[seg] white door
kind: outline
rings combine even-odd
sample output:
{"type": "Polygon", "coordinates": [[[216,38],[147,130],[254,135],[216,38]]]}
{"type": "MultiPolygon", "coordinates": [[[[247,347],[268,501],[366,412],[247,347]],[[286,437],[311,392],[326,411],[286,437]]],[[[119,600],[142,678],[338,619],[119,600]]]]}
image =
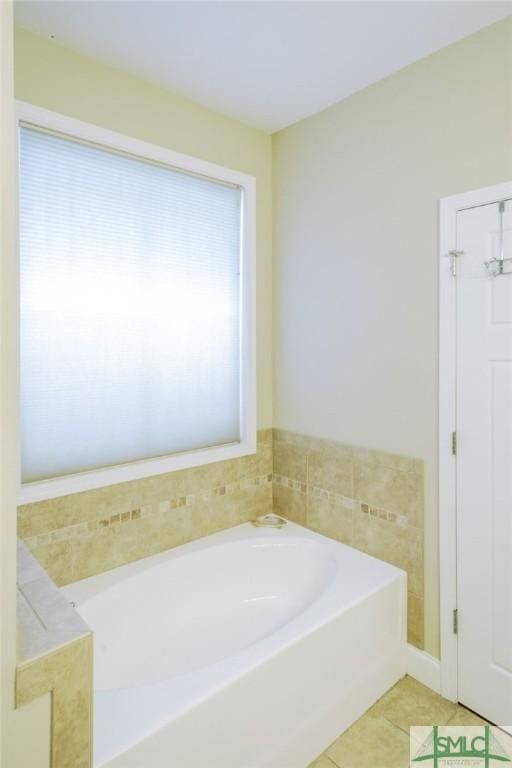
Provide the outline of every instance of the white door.
{"type": "Polygon", "coordinates": [[[459,653],[459,701],[495,724],[512,726],[512,260],[503,262],[501,275],[499,265],[491,264],[491,270],[499,274],[494,277],[489,276],[484,263],[493,258],[512,258],[512,200],[502,204],[490,204],[457,213],[457,250],[464,252],[457,260],[457,526],[457,578],[459,633],[458,641],[459,653]]]}

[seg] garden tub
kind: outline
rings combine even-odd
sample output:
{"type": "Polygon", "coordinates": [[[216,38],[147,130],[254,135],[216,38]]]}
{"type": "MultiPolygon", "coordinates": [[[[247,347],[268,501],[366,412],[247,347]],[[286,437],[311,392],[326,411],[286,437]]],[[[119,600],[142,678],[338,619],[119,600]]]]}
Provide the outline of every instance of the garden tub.
{"type": "Polygon", "coordinates": [[[405,674],[406,575],[402,570],[290,522],[276,530],[247,523],[64,587],[63,591],[94,632],[95,674],[94,717],[94,766],[100,768],[303,768],[405,674]]]}

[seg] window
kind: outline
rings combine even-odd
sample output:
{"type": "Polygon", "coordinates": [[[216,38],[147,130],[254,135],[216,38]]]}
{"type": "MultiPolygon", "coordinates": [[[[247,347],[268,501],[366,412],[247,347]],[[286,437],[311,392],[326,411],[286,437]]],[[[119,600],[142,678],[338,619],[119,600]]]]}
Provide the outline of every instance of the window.
{"type": "Polygon", "coordinates": [[[252,179],[100,130],[53,115],[53,119],[20,123],[20,234],[22,483],[30,498],[40,498],[250,452],[254,447],[252,340],[249,333],[251,304],[249,257],[252,179]]]}

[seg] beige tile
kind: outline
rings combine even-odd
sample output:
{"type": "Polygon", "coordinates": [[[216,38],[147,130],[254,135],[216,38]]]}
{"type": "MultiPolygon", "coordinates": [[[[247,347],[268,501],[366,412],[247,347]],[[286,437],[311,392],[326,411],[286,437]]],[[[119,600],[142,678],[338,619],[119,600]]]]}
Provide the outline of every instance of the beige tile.
{"type": "Polygon", "coordinates": [[[354,522],[352,545],[359,549],[405,570],[408,578],[408,641],[420,649],[424,648],[424,611],[423,588],[424,581],[423,550],[423,531],[409,526],[403,527],[371,516],[355,513],[354,522]]]}
{"type": "Polygon", "coordinates": [[[20,507],[18,511],[19,530],[29,539],[33,553],[54,580],[60,585],[98,573],[239,523],[270,511],[272,507],[272,493],[270,481],[263,487],[251,485],[253,477],[270,478],[272,471],[272,429],[259,431],[257,454],[249,456],[120,484],[20,507]],[[241,482],[247,482],[249,487],[226,496],[226,502],[215,504],[211,490],[234,486],[236,490],[241,482]],[[212,496],[206,508],[201,500],[195,512],[179,511],[188,496],[195,502],[206,492],[212,496]],[[132,510],[141,510],[148,513],[134,515],[132,510]],[[183,504],[174,504],[176,498],[183,499],[183,504]],[[36,536],[45,537],[47,541],[39,541],[36,536]],[[59,539],[52,542],[50,535],[59,539]]]}
{"type": "Polygon", "coordinates": [[[52,768],[90,768],[91,760],[92,736],[92,646],[88,653],[85,647],[80,654],[75,653],[73,657],[61,672],[60,679],[53,692],[52,707],[53,736],[52,741],[52,768]]]}
{"type": "Polygon", "coordinates": [[[409,736],[387,720],[367,713],[333,743],[326,752],[339,768],[409,768],[409,736]]]}
{"type": "Polygon", "coordinates": [[[106,571],[124,564],[150,555],[183,542],[182,526],[178,522],[182,517],[182,508],[167,515],[156,515],[135,519],[125,524],[101,528],[78,537],[73,540],[73,580],[77,580],[106,571]],[[170,520],[171,516],[173,520],[172,526],[170,520]]]}
{"type": "Polygon", "coordinates": [[[406,531],[407,537],[407,561],[406,568],[408,575],[408,588],[411,593],[420,597],[424,596],[424,537],[423,530],[408,526],[406,531]]]}
{"type": "Polygon", "coordinates": [[[317,439],[310,436],[277,428],[273,428],[273,441],[274,447],[276,443],[287,444],[302,453],[307,453],[314,447],[323,445],[325,441],[317,441],[317,439]]]}
{"type": "Polygon", "coordinates": [[[359,500],[378,507],[382,507],[388,511],[407,516],[409,523],[419,528],[423,528],[423,474],[414,472],[404,472],[387,467],[355,461],[354,466],[354,497],[359,500]]]}
{"type": "Polygon", "coordinates": [[[353,497],[353,464],[350,452],[344,447],[331,446],[320,450],[310,451],[308,455],[308,486],[320,488],[349,497],[353,497]]]}
{"type": "Polygon", "coordinates": [[[423,551],[423,530],[407,526],[403,527],[378,518],[360,513],[354,513],[353,534],[351,543],[354,547],[405,570],[408,577],[408,641],[420,649],[424,648],[423,551]]]}
{"type": "Polygon", "coordinates": [[[187,493],[195,493],[202,489],[211,489],[234,482],[239,478],[239,459],[231,459],[229,460],[192,468],[187,471],[190,482],[187,493]]]}
{"type": "Polygon", "coordinates": [[[306,494],[300,492],[283,486],[273,485],[273,511],[277,514],[288,519],[298,524],[305,526],[307,521],[307,498],[306,494]]]}
{"type": "Polygon", "coordinates": [[[270,511],[272,507],[272,489],[270,484],[252,486],[228,495],[210,497],[206,500],[200,498],[192,506],[180,506],[165,512],[160,512],[133,520],[125,524],[96,529],[73,539],[72,576],[67,581],[78,580],[157,553],[238,524],[270,511]]]}
{"type": "Polygon", "coordinates": [[[464,726],[485,725],[490,723],[470,710],[458,704],[456,706],[455,712],[448,722],[448,725],[452,726],[459,725],[464,726]]]}
{"type": "Polygon", "coordinates": [[[132,481],[25,505],[18,507],[18,532],[20,537],[25,538],[84,522],[88,522],[102,516],[107,517],[150,504],[230,483],[246,476],[272,473],[272,429],[265,429],[258,432],[258,447],[255,455],[229,460],[132,481]]]}
{"type": "Polygon", "coordinates": [[[408,642],[416,647],[420,649],[424,648],[424,599],[408,591],[407,602],[408,600],[408,642]]]}
{"type": "Polygon", "coordinates": [[[272,444],[271,440],[267,441],[258,441],[257,453],[243,457],[237,460],[237,478],[254,477],[272,474],[273,470],[272,444]]]}
{"type": "MultiPolygon", "coordinates": [[[[82,579],[113,568],[122,564],[119,556],[118,545],[120,525],[106,528],[101,528],[77,538],[72,541],[73,555],[71,573],[68,582],[82,579]]],[[[128,524],[134,526],[135,522],[128,524]]]]}
{"type": "Polygon", "coordinates": [[[198,493],[202,491],[231,483],[238,479],[238,460],[234,459],[177,471],[147,478],[136,481],[139,506],[143,504],[154,504],[164,499],[171,499],[198,493]]]}
{"type": "Polygon", "coordinates": [[[17,534],[20,539],[26,539],[33,535],[32,521],[32,517],[30,509],[33,505],[24,505],[17,508],[17,534]]]}
{"type": "Polygon", "coordinates": [[[331,761],[329,757],[325,755],[322,755],[314,761],[308,768],[337,768],[335,764],[331,761]]]}
{"type": "Polygon", "coordinates": [[[272,507],[272,494],[271,483],[266,486],[254,486],[241,489],[237,492],[224,497],[212,500],[205,511],[206,518],[203,524],[206,533],[223,530],[251,520],[260,515],[270,512],[272,507]]]}
{"type": "Polygon", "coordinates": [[[136,488],[135,483],[125,483],[61,497],[18,507],[18,521],[19,535],[26,537],[45,533],[49,531],[89,521],[99,516],[106,516],[139,506],[134,495],[136,488]]]}
{"type": "Polygon", "coordinates": [[[373,714],[385,718],[398,727],[407,732],[412,725],[445,725],[456,712],[456,705],[448,701],[411,677],[407,676],[396,685],[372,708],[373,714]]]}
{"type": "Polygon", "coordinates": [[[59,541],[46,544],[40,546],[30,547],[32,553],[55,583],[59,586],[69,583],[72,579],[72,546],[71,541],[59,541]]]}
{"type": "Polygon", "coordinates": [[[389,522],[367,514],[355,513],[354,518],[353,545],[359,549],[403,569],[407,570],[410,563],[409,548],[409,541],[407,528],[389,522]]]}
{"type": "Polygon", "coordinates": [[[423,473],[423,460],[403,455],[390,453],[353,445],[351,450],[354,460],[363,463],[386,467],[404,472],[413,472],[419,474],[423,473]]]}
{"type": "Polygon", "coordinates": [[[347,544],[353,544],[353,522],[355,513],[334,502],[309,496],[307,504],[307,519],[308,527],[317,532],[347,544]]]}
{"type": "Polygon", "coordinates": [[[259,447],[266,444],[272,444],[273,438],[273,430],[272,426],[267,428],[262,428],[257,431],[257,441],[259,447]]]}
{"type": "Polygon", "coordinates": [[[162,551],[182,544],[189,540],[187,514],[187,507],[181,506],[166,512],[158,513],[131,521],[121,527],[116,533],[116,560],[118,564],[124,564],[162,551]]]}
{"type": "Polygon", "coordinates": [[[354,445],[349,445],[335,441],[294,432],[274,427],[273,432],[274,441],[287,443],[306,452],[321,450],[343,449],[351,455],[353,459],[364,463],[387,467],[404,472],[423,473],[423,461],[416,458],[376,450],[354,445]]]}
{"type": "Polygon", "coordinates": [[[193,539],[203,536],[246,522],[271,511],[272,507],[272,488],[270,482],[268,485],[247,487],[228,495],[212,499],[192,506],[189,510],[189,538],[193,539]]]}
{"type": "Polygon", "coordinates": [[[246,506],[243,511],[243,519],[239,522],[243,522],[246,520],[250,520],[257,516],[268,513],[272,511],[272,482],[266,484],[250,490],[247,496],[243,496],[246,506]]]}
{"type": "Polygon", "coordinates": [[[284,442],[274,441],[273,448],[273,473],[305,483],[307,482],[307,453],[293,445],[284,442]]]}
{"type": "Polygon", "coordinates": [[[52,690],[52,768],[90,768],[92,754],[92,635],[85,637],[18,667],[16,675],[16,703],[19,707],[52,690]]]}

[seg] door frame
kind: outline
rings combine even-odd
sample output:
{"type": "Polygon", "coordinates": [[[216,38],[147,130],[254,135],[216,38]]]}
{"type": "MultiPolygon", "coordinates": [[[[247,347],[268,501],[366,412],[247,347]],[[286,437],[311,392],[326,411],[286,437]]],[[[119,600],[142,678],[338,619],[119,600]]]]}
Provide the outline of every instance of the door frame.
{"type": "Polygon", "coordinates": [[[449,256],[457,247],[456,217],[459,211],[501,201],[506,198],[512,198],[512,181],[440,199],[439,298],[439,436],[439,548],[440,570],[440,635],[441,657],[441,694],[449,700],[456,701],[458,697],[458,637],[453,631],[453,612],[457,607],[457,518],[456,495],[456,457],[452,452],[452,433],[456,431],[456,281],[452,273],[452,267],[458,258],[449,256]]]}

